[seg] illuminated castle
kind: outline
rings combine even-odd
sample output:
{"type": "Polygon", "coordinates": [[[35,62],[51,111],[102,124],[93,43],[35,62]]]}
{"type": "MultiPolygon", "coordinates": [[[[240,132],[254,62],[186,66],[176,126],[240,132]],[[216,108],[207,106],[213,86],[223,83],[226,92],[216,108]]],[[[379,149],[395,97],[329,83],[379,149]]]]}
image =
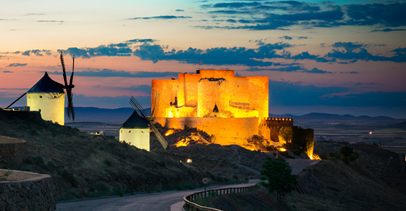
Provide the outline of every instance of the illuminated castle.
{"type": "Polygon", "coordinates": [[[224,145],[235,144],[251,149],[256,149],[246,140],[262,131],[267,132],[266,128],[260,130],[261,123],[268,119],[268,77],[259,76],[249,77],[236,77],[233,70],[198,70],[195,74],[185,73],[181,73],[176,81],[174,78],[166,80],[152,80],[152,93],[157,92],[160,98],[156,98],[153,94],[152,101],[155,111],[154,120],[167,128],[175,129],[196,128],[209,134],[214,136],[213,142],[224,145]]]}

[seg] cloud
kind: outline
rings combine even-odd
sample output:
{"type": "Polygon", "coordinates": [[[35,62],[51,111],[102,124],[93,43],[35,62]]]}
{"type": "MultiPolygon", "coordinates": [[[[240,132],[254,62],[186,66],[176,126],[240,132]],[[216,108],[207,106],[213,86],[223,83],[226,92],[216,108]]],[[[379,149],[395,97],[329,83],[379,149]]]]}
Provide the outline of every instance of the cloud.
{"type": "Polygon", "coordinates": [[[177,9],[174,11],[179,12],[184,12],[184,10],[182,9],[177,9]]]}
{"type": "Polygon", "coordinates": [[[37,22],[55,22],[62,23],[65,21],[55,20],[37,20],[37,22]]]}
{"type": "Polygon", "coordinates": [[[11,63],[7,66],[5,67],[14,67],[25,66],[28,64],[26,63],[11,63]]]}
{"type": "Polygon", "coordinates": [[[136,43],[149,43],[157,41],[153,39],[131,39],[133,40],[129,40],[125,42],[136,43]]]}
{"type": "Polygon", "coordinates": [[[134,51],[134,55],[138,56],[143,60],[150,60],[155,63],[161,60],[174,60],[187,63],[197,64],[201,61],[207,65],[235,65],[258,66],[269,66],[274,63],[266,61],[261,61],[261,59],[279,58],[283,58],[283,56],[276,53],[276,50],[281,50],[292,46],[290,44],[279,42],[280,43],[262,45],[255,49],[251,49],[243,47],[234,47],[230,48],[220,47],[207,49],[203,50],[194,48],[190,48],[186,50],[174,50],[165,52],[162,46],[157,45],[153,45],[146,43],[140,46],[140,48],[134,51]]]}
{"type": "Polygon", "coordinates": [[[373,4],[352,4],[347,6],[347,15],[351,18],[347,23],[351,25],[376,25],[378,24],[384,26],[393,27],[406,26],[406,13],[403,11],[406,11],[406,3],[391,3],[387,4],[375,3],[373,4]]]}
{"type": "Polygon", "coordinates": [[[385,28],[383,29],[379,29],[381,30],[375,29],[377,30],[373,30],[370,32],[385,32],[400,31],[406,31],[406,29],[395,29],[389,28],[385,28]]]}
{"type": "Polygon", "coordinates": [[[23,16],[34,16],[47,15],[43,12],[41,13],[28,13],[23,16]]]}
{"type": "Polygon", "coordinates": [[[153,19],[165,19],[163,20],[172,19],[184,19],[193,18],[189,16],[180,16],[166,15],[162,15],[164,16],[159,16],[145,17],[141,17],[129,18],[126,20],[135,20],[142,19],[146,20],[153,19]]]}
{"type": "Polygon", "coordinates": [[[261,5],[260,3],[256,2],[250,2],[252,3],[246,2],[234,2],[232,3],[218,3],[210,5],[206,4],[207,5],[201,5],[202,8],[210,8],[208,7],[215,8],[240,8],[250,6],[257,6],[261,5]]]}
{"type": "Polygon", "coordinates": [[[103,45],[93,48],[86,48],[80,49],[76,47],[72,47],[65,50],[64,51],[69,54],[73,56],[85,58],[88,58],[96,56],[131,56],[133,51],[132,50],[132,49],[125,44],[120,44],[122,45],[116,44],[112,44],[108,46],[104,45],[103,45]]]}
{"type": "Polygon", "coordinates": [[[358,74],[360,73],[355,71],[352,71],[348,72],[340,72],[340,74],[358,74]]]}
{"type": "Polygon", "coordinates": [[[332,73],[331,71],[327,71],[321,70],[317,68],[314,68],[310,70],[305,70],[301,72],[308,73],[323,74],[332,74],[332,73]]]}
{"type": "Polygon", "coordinates": [[[308,39],[308,37],[306,36],[299,36],[296,38],[301,39],[308,39]]]}
{"type": "MultiPolygon", "coordinates": [[[[286,30],[292,26],[300,26],[305,29],[316,27],[338,27],[347,25],[356,26],[397,27],[402,26],[406,26],[406,13],[402,12],[406,10],[406,1],[400,2],[388,1],[384,3],[362,4],[349,4],[340,6],[332,2],[326,2],[314,3],[294,1],[255,1],[251,2],[243,1],[235,2],[221,2],[213,4],[204,4],[200,6],[207,11],[208,14],[222,14],[223,16],[232,15],[239,19],[238,23],[243,24],[238,26],[232,25],[196,26],[205,29],[238,29],[261,30],[286,30]]],[[[400,31],[404,31],[401,29],[395,29],[387,28],[382,30],[374,30],[371,32],[383,31],[381,32],[400,31]]]]}
{"type": "Polygon", "coordinates": [[[14,73],[14,71],[3,71],[3,73],[14,73]]]}
{"type": "Polygon", "coordinates": [[[255,67],[248,69],[245,70],[251,72],[262,71],[271,71],[288,72],[295,72],[302,69],[300,66],[288,66],[290,67],[273,68],[264,68],[262,69],[255,67]]]}
{"type": "Polygon", "coordinates": [[[291,40],[294,38],[290,36],[286,36],[286,35],[278,38],[282,39],[291,40]]]}
{"type": "Polygon", "coordinates": [[[334,72],[321,70],[317,68],[314,68],[310,70],[308,70],[297,63],[293,63],[293,64],[274,65],[277,66],[282,66],[278,68],[259,68],[255,67],[248,69],[245,70],[251,72],[260,71],[270,71],[289,72],[298,72],[316,74],[334,74],[332,73],[334,72]]]}
{"type": "Polygon", "coordinates": [[[406,48],[400,48],[390,51],[395,53],[395,56],[389,57],[374,55],[370,53],[365,49],[368,45],[360,43],[354,42],[337,42],[332,45],[335,49],[334,49],[325,56],[332,58],[334,62],[336,59],[347,60],[351,63],[355,62],[359,60],[372,61],[383,61],[402,62],[406,62],[406,48]]]}
{"type": "Polygon", "coordinates": [[[286,57],[285,58],[297,60],[306,60],[306,59],[310,60],[314,60],[318,62],[331,62],[331,60],[325,58],[317,55],[314,55],[310,54],[306,51],[299,54],[295,55],[294,56],[290,55],[286,57]]]}
{"type": "MultiPolygon", "coordinates": [[[[138,78],[163,77],[176,76],[180,73],[178,72],[148,72],[146,71],[132,72],[121,70],[101,69],[103,70],[97,69],[90,69],[88,70],[75,72],[75,76],[90,77],[133,77],[138,78]]],[[[49,74],[62,75],[62,72],[56,71],[54,72],[49,72],[49,74]]]]}
{"type": "MultiPolygon", "coordinates": [[[[37,49],[33,50],[29,50],[22,52],[21,51],[22,55],[27,56],[31,56],[32,54],[38,56],[44,56],[44,54],[49,55],[53,54],[52,53],[50,50],[42,50],[37,49]]],[[[17,51],[17,52],[14,53],[21,53],[17,51]]]]}

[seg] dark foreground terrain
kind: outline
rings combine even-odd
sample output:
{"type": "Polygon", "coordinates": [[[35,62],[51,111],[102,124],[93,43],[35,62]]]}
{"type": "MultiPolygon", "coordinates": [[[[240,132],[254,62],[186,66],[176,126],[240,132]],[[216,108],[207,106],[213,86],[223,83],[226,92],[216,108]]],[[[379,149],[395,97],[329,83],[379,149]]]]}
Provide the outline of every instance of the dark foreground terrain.
{"type": "Polygon", "coordinates": [[[45,121],[34,115],[16,115],[16,113],[0,110],[0,136],[7,136],[26,140],[26,153],[10,162],[0,164],[0,168],[28,171],[51,175],[55,184],[59,189],[59,200],[67,200],[88,197],[95,197],[109,195],[121,195],[139,191],[148,192],[157,191],[157,192],[174,189],[191,189],[201,186],[202,177],[209,177],[211,182],[224,184],[240,182],[257,175],[228,161],[214,161],[205,157],[195,158],[195,162],[189,164],[185,162],[188,156],[181,153],[176,154],[166,151],[148,152],[118,141],[111,136],[98,136],[89,134],[68,126],[62,126],[45,121]]]}
{"type": "Polygon", "coordinates": [[[276,202],[276,198],[275,194],[270,194],[263,188],[259,188],[254,191],[246,193],[215,197],[200,203],[228,211],[269,210],[310,210],[308,211],[321,210],[404,210],[406,206],[406,178],[404,172],[404,160],[400,161],[398,154],[374,146],[363,144],[353,144],[333,142],[316,142],[315,149],[315,154],[328,154],[331,152],[339,154],[339,149],[343,146],[350,146],[360,155],[358,159],[347,164],[335,158],[323,160],[317,164],[306,168],[299,175],[298,181],[303,193],[295,191],[288,195],[285,206],[278,206],[276,202]]]}

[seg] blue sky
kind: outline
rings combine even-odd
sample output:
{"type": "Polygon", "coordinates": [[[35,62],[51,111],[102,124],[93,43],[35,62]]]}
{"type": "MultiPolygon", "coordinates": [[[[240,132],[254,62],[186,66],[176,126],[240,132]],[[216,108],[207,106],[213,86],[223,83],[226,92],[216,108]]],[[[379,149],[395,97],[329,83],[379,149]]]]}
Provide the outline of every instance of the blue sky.
{"type": "MultiPolygon", "coordinates": [[[[59,51],[65,51],[67,61],[73,54],[76,58],[75,95],[75,105],[114,108],[128,106],[125,99],[132,95],[138,97],[145,107],[149,106],[151,80],[155,78],[168,78],[184,72],[193,72],[200,67],[204,69],[233,69],[239,76],[268,76],[270,80],[270,113],[299,113],[318,112],[374,116],[383,115],[406,118],[406,86],[404,82],[406,66],[406,1],[265,1],[240,0],[204,1],[110,1],[106,0],[88,1],[14,0],[1,2],[0,17],[0,107],[4,107],[33,85],[47,70],[55,80],[62,82],[61,69],[57,55],[59,51]]],[[[67,69],[71,68],[69,60],[67,69]]]]}

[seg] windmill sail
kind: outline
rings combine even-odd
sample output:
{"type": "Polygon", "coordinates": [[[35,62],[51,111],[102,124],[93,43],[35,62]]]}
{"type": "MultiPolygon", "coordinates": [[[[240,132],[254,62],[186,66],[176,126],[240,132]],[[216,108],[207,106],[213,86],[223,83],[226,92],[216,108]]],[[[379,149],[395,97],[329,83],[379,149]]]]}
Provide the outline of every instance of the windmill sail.
{"type": "Polygon", "coordinates": [[[66,90],[67,97],[68,101],[68,106],[67,111],[68,117],[74,121],[75,115],[73,106],[72,89],[73,88],[74,88],[73,82],[74,68],[74,56],[73,59],[72,71],[70,79],[70,83],[68,84],[65,67],[63,56],[63,55],[62,51],[60,55],[61,64],[63,72],[63,76],[65,85],[64,87],[66,90]]]}
{"type": "Polygon", "coordinates": [[[167,148],[168,144],[167,142],[161,134],[153,124],[152,121],[152,114],[150,119],[147,118],[147,114],[145,110],[133,96],[131,96],[130,101],[129,103],[142,118],[145,122],[146,121],[155,134],[157,138],[165,150],[167,148]]]}

